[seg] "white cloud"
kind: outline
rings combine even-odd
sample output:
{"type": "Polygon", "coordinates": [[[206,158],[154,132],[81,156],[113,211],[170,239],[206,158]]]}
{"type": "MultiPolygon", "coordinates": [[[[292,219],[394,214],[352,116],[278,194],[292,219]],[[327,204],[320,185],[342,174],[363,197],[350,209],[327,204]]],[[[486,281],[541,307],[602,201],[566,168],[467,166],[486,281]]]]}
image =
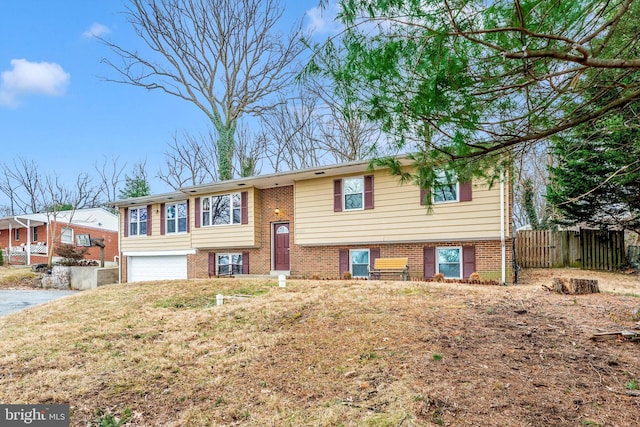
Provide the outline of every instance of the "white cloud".
{"type": "Polygon", "coordinates": [[[41,62],[30,62],[25,59],[15,59],[11,60],[12,69],[0,73],[0,106],[17,106],[20,97],[33,94],[51,96],[62,96],[65,92],[70,80],[70,74],[66,73],[61,66],[55,63],[41,62]]]}
{"type": "Polygon", "coordinates": [[[90,28],[86,31],[82,33],[82,36],[86,38],[102,37],[112,32],[108,27],[102,24],[98,23],[93,23],[90,28]]]}
{"type": "Polygon", "coordinates": [[[333,1],[324,7],[315,7],[306,11],[306,17],[308,21],[306,28],[307,34],[317,36],[331,36],[340,33],[344,28],[342,24],[336,20],[336,18],[338,11],[338,5],[333,1]]]}

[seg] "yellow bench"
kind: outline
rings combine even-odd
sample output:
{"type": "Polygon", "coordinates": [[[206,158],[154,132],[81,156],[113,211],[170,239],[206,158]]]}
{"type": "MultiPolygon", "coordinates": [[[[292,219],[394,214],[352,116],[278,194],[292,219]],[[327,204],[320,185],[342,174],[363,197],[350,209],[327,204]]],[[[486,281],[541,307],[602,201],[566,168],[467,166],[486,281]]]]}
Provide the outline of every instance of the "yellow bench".
{"type": "Polygon", "coordinates": [[[392,274],[394,275],[399,274],[400,280],[408,280],[409,276],[408,269],[408,258],[376,258],[374,261],[374,265],[372,269],[370,269],[370,279],[380,279],[383,274],[387,275],[392,274]]]}

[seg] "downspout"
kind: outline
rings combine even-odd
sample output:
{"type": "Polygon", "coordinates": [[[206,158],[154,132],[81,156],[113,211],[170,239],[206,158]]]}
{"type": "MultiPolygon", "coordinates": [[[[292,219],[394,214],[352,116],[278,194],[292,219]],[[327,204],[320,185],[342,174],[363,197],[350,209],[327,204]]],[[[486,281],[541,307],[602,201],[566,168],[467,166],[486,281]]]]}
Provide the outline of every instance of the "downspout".
{"type": "Polygon", "coordinates": [[[14,216],[14,220],[19,224],[26,228],[27,230],[27,235],[26,250],[27,256],[26,263],[27,265],[31,265],[31,240],[30,219],[27,219],[27,223],[26,225],[19,220],[17,216],[14,216]]]}
{"type": "Polygon", "coordinates": [[[500,229],[501,251],[501,283],[506,285],[506,255],[505,232],[505,182],[504,171],[501,171],[500,176],[500,229]]]}

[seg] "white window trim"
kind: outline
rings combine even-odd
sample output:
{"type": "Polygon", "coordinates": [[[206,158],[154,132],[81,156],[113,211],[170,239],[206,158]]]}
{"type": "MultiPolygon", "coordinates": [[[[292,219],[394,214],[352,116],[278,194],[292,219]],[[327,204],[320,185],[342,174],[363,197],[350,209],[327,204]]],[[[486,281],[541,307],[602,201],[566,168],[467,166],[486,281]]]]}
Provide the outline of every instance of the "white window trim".
{"type": "MultiPolygon", "coordinates": [[[[219,259],[222,256],[228,256],[230,261],[231,261],[233,256],[239,256],[241,261],[240,266],[240,273],[235,273],[238,274],[242,274],[242,268],[244,261],[242,254],[243,253],[234,252],[230,253],[217,253],[215,254],[216,258],[215,262],[216,264],[216,274],[218,275],[220,274],[219,269],[220,268],[219,259]]],[[[232,270],[231,272],[226,274],[230,275],[234,274],[232,270]]],[[[234,265],[232,264],[226,264],[229,265],[234,265]]]]}
{"type": "Polygon", "coordinates": [[[201,197],[200,204],[200,221],[201,227],[215,227],[219,226],[240,225],[242,224],[242,197],[240,192],[235,192],[233,193],[228,193],[224,194],[201,197]],[[229,218],[230,222],[222,224],[214,224],[214,219],[212,213],[213,199],[218,197],[229,197],[229,218]],[[234,209],[233,202],[233,196],[237,194],[240,205],[238,209],[240,210],[240,218],[238,222],[233,222],[234,219],[233,214],[234,209]],[[205,225],[204,221],[204,217],[205,211],[203,207],[204,203],[208,198],[209,202],[209,224],[205,225]]]}
{"type": "Polygon", "coordinates": [[[342,211],[359,211],[365,209],[365,196],[364,198],[365,192],[365,181],[364,176],[356,176],[354,177],[348,177],[342,179],[342,203],[344,207],[342,211]],[[347,180],[354,180],[359,179],[362,184],[362,191],[359,193],[361,195],[361,208],[348,208],[346,198],[348,194],[351,195],[358,194],[358,193],[346,193],[346,184],[347,180]]]}
{"type": "Polygon", "coordinates": [[[149,231],[148,230],[150,226],[148,219],[149,218],[149,214],[147,206],[139,206],[130,208],[129,209],[128,228],[129,226],[128,235],[130,237],[136,237],[147,236],[147,234],[148,233],[141,234],[140,231],[140,220],[136,221],[137,225],[137,234],[131,234],[131,227],[130,229],[131,221],[131,210],[138,210],[138,218],[140,218],[139,214],[139,210],[142,209],[147,209],[147,220],[145,221],[147,225],[147,232],[149,231]]]}
{"type": "Polygon", "coordinates": [[[455,184],[456,190],[456,196],[455,200],[448,200],[436,201],[435,198],[435,194],[436,192],[434,188],[431,192],[432,202],[434,204],[442,204],[455,203],[459,202],[460,198],[460,183],[458,179],[457,175],[454,175],[456,180],[455,184]]]}
{"type": "Polygon", "coordinates": [[[62,228],[60,237],[61,241],[61,243],[70,244],[74,244],[74,229],[69,227],[65,227],[63,228],[62,228]],[[71,233],[71,237],[70,241],[65,241],[64,236],[65,230],[70,230],[71,233]]]}
{"type": "Polygon", "coordinates": [[[351,274],[353,278],[369,278],[369,268],[368,268],[371,262],[371,258],[370,249],[350,249],[349,252],[349,271],[351,274]],[[363,276],[355,276],[353,269],[352,252],[367,252],[368,254],[367,274],[363,276]]]}
{"type": "Polygon", "coordinates": [[[188,219],[189,218],[188,211],[188,204],[186,200],[181,202],[177,202],[165,204],[165,234],[185,234],[189,228],[188,219]],[[179,225],[179,221],[180,217],[178,215],[178,210],[177,206],[183,204],[185,205],[185,231],[178,231],[179,225]],[[170,206],[176,206],[176,217],[172,219],[169,218],[168,211],[170,206]],[[175,225],[176,231],[169,231],[169,221],[175,221],[175,225]]]}
{"type": "Polygon", "coordinates": [[[436,274],[439,273],[438,251],[442,249],[450,250],[451,249],[457,249],[460,255],[459,258],[459,266],[460,264],[459,273],[460,271],[459,277],[445,277],[451,279],[463,279],[463,268],[464,264],[463,255],[463,248],[460,246],[443,246],[441,247],[436,247],[435,254],[435,266],[436,274]]]}
{"type": "Polygon", "coordinates": [[[15,228],[14,231],[14,236],[13,236],[15,241],[19,241],[20,239],[20,228],[15,228]]]}

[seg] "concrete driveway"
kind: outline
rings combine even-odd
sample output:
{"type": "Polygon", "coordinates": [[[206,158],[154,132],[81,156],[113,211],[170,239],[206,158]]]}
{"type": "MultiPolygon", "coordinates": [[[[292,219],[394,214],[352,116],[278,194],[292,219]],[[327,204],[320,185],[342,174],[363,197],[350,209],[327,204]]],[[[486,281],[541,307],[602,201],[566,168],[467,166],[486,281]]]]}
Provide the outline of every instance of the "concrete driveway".
{"type": "Polygon", "coordinates": [[[2,316],[33,306],[41,304],[60,298],[77,293],[78,291],[43,290],[42,290],[0,290],[0,316],[2,316]]]}

